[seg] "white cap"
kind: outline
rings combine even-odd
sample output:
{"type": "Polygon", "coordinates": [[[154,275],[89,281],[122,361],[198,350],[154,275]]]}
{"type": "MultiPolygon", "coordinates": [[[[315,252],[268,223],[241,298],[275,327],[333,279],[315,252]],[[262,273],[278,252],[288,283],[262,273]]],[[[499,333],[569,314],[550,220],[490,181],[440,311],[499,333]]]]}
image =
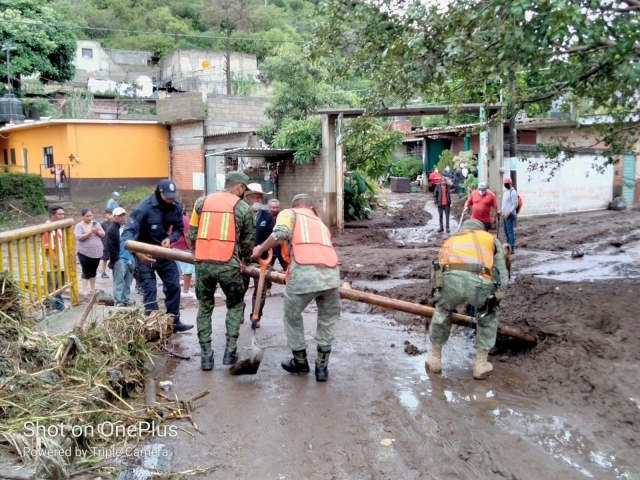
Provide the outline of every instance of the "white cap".
{"type": "Polygon", "coordinates": [[[261,185],[258,183],[251,183],[247,185],[247,192],[250,193],[255,193],[264,194],[268,195],[274,193],[270,191],[268,192],[264,192],[261,185]]]}
{"type": "Polygon", "coordinates": [[[119,216],[126,213],[125,209],[121,207],[117,207],[112,211],[113,216],[119,216]]]}
{"type": "Polygon", "coordinates": [[[485,182],[480,182],[478,185],[478,189],[481,190],[486,190],[487,188],[487,186],[485,182]]]}

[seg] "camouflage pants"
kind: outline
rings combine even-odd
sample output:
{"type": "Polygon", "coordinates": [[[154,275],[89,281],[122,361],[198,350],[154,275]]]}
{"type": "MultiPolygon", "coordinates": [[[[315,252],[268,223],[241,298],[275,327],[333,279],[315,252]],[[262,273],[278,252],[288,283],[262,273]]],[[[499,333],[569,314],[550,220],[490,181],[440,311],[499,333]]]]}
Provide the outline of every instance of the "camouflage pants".
{"type": "Polygon", "coordinates": [[[338,288],[302,294],[293,294],[286,291],[284,305],[284,324],[289,346],[293,352],[307,349],[304,331],[302,312],[311,301],[315,299],[318,311],[317,322],[317,328],[315,338],[316,343],[321,346],[330,346],[334,340],[333,327],[340,316],[341,304],[338,288]]]}
{"type": "Polygon", "coordinates": [[[242,319],[243,301],[245,290],[243,279],[239,269],[205,262],[196,262],[195,266],[196,276],[196,295],[199,301],[197,320],[198,337],[200,342],[210,342],[212,333],[211,318],[215,303],[214,296],[218,283],[226,297],[227,312],[226,317],[226,330],[228,335],[237,336],[242,319]]]}
{"type": "MultiPolygon", "coordinates": [[[[451,319],[452,310],[463,303],[468,303],[480,309],[484,306],[487,299],[494,291],[494,285],[490,280],[473,273],[456,271],[444,273],[444,287],[434,293],[436,308],[429,330],[431,343],[435,345],[443,345],[448,340],[452,324],[451,319]]],[[[478,321],[476,337],[476,346],[480,349],[490,350],[494,346],[496,338],[498,325],[498,306],[493,311],[478,321]]]]}

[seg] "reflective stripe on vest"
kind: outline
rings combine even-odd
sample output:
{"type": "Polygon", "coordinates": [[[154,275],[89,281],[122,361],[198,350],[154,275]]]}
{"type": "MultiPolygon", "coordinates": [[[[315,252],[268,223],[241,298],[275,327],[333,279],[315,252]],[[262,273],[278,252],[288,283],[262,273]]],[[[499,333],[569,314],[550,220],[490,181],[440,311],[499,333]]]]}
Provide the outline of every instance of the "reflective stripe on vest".
{"type": "Polygon", "coordinates": [[[217,192],[206,197],[201,210],[195,248],[195,259],[201,261],[228,262],[233,256],[235,248],[236,236],[235,218],[234,209],[240,198],[230,192],[217,192]]]}
{"type": "Polygon", "coordinates": [[[332,245],[330,232],[321,219],[316,216],[308,209],[295,208],[297,209],[291,209],[295,214],[291,245],[291,249],[295,262],[300,265],[312,265],[333,268],[338,265],[338,257],[332,245]]]}
{"type": "MultiPolygon", "coordinates": [[[[485,268],[490,272],[493,266],[493,259],[494,237],[490,233],[479,230],[475,230],[460,233],[452,236],[447,239],[441,249],[439,261],[441,265],[454,264],[467,264],[485,268]]],[[[491,274],[480,274],[491,280],[491,274]]]]}

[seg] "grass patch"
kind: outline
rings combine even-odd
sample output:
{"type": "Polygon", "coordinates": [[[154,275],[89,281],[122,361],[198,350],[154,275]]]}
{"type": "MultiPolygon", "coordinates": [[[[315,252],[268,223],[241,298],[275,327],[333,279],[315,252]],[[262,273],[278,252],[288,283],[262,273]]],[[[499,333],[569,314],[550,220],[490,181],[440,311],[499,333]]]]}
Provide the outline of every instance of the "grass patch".
{"type": "MultiPolygon", "coordinates": [[[[139,187],[135,187],[128,189],[119,191],[120,196],[119,205],[123,208],[128,211],[134,207],[143,199],[154,193],[155,189],[155,186],[141,186],[139,187]]],[[[111,197],[110,195],[105,195],[98,200],[105,205],[111,197]]]]}

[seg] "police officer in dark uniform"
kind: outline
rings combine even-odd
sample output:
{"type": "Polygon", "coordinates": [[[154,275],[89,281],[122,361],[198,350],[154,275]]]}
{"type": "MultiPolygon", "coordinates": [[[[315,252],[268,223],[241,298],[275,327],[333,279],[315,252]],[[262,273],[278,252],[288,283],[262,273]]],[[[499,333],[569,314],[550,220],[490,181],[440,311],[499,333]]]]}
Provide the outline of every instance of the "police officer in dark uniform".
{"type": "MultiPolygon", "coordinates": [[[[140,242],[169,248],[170,244],[178,240],[183,234],[182,204],[176,200],[177,194],[175,185],[171,180],[163,179],[157,185],[154,194],[142,200],[132,211],[121,236],[121,240],[136,240],[140,242]],[[167,233],[172,226],[172,234],[167,233]]],[[[159,258],[153,258],[144,254],[136,253],[136,277],[143,291],[143,301],[147,316],[151,311],[158,310],[157,295],[156,272],[163,283],[163,290],[165,294],[165,305],[167,313],[174,316],[173,332],[183,332],[194,327],[180,322],[180,292],[179,273],[175,261],[159,258]]]]}

